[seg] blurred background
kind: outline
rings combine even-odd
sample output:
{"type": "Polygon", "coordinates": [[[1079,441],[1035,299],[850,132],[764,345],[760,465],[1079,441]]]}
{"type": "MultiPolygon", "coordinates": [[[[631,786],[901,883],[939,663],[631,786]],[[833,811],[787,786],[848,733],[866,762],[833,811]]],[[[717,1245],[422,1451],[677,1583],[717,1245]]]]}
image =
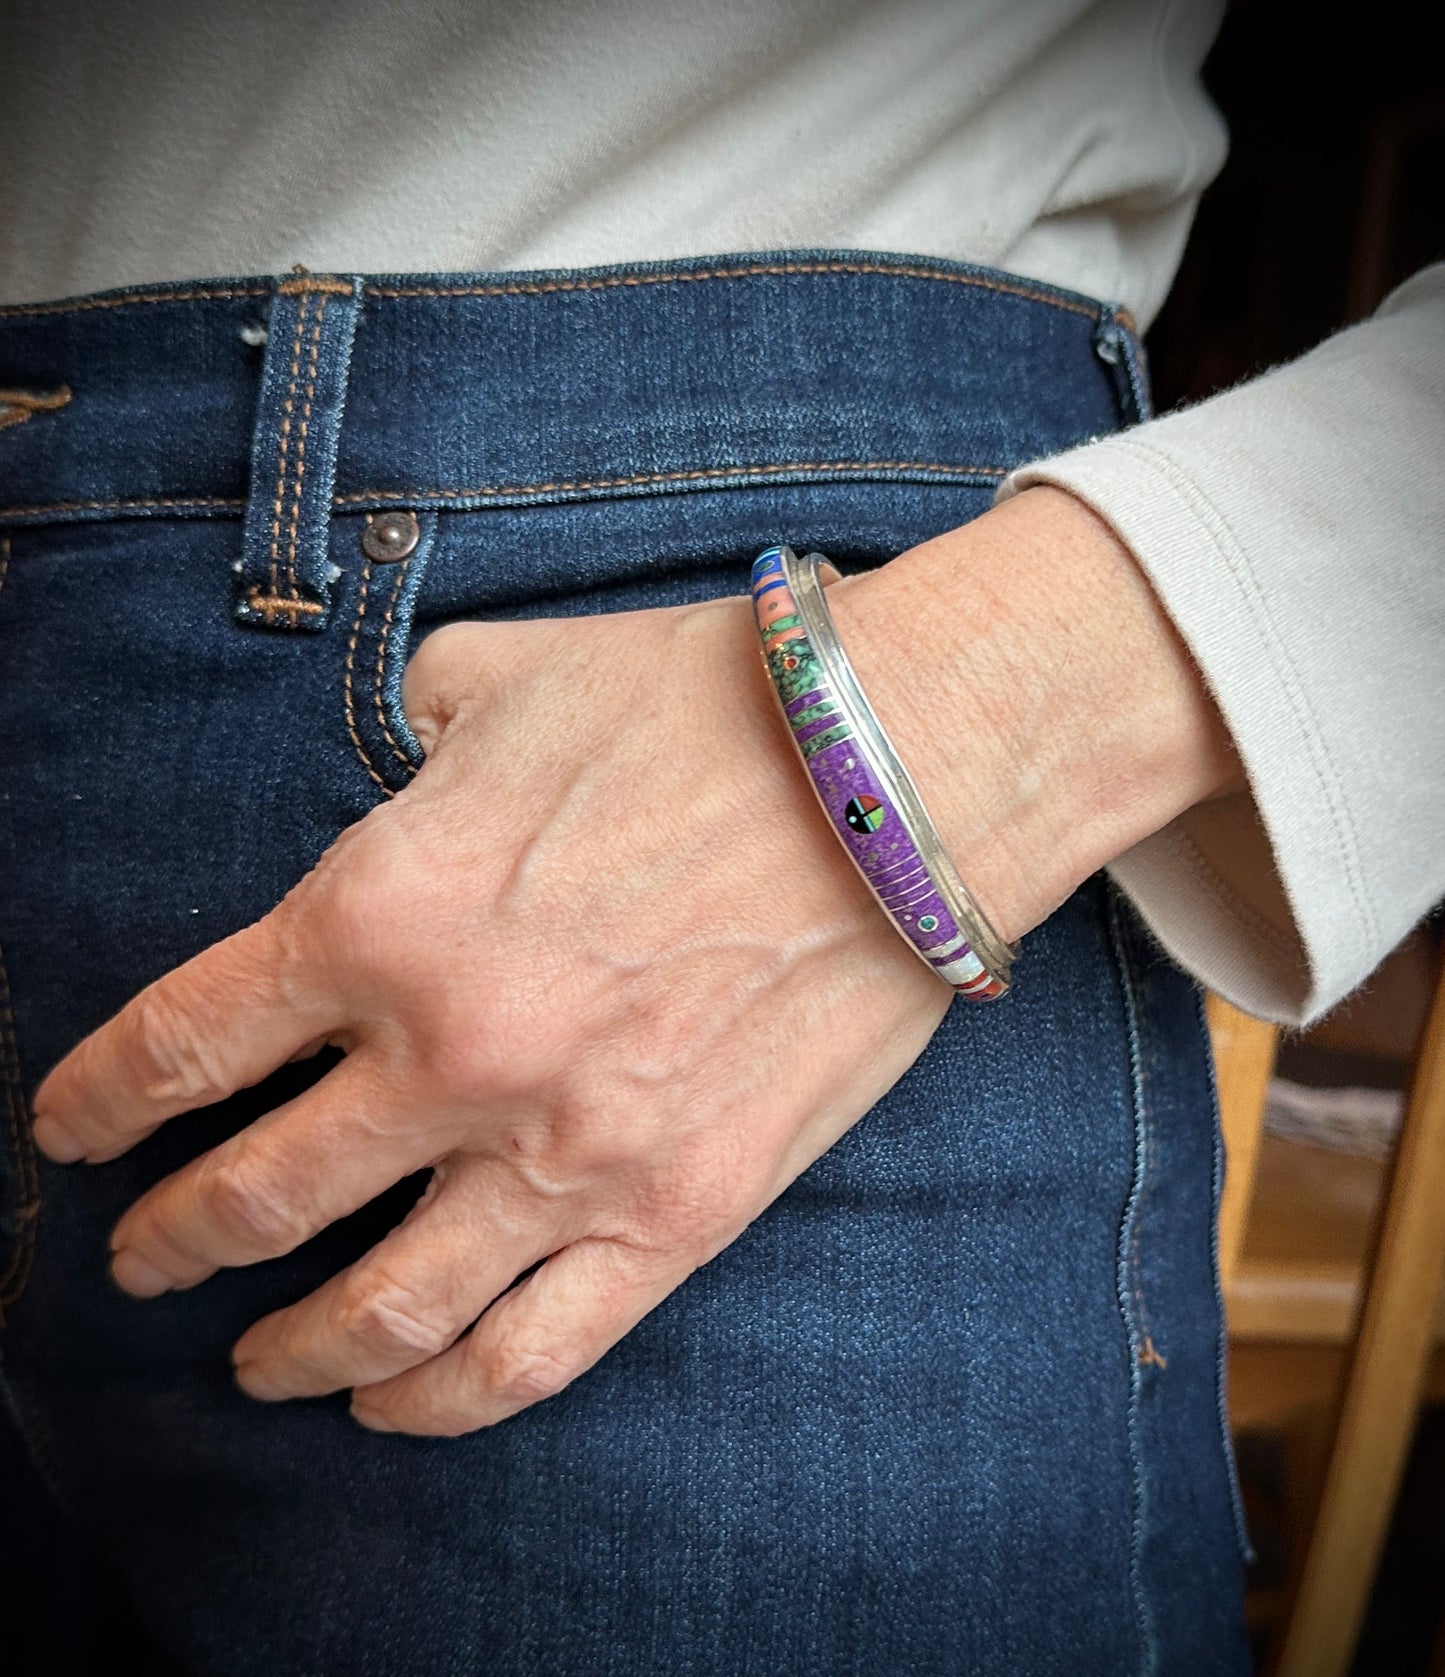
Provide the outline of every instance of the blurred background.
{"type": "MultiPolygon", "coordinates": [[[[1232,131],[1230,160],[1202,204],[1177,284],[1149,339],[1158,409],[1199,399],[1305,350],[1333,331],[1369,314],[1395,285],[1445,252],[1445,83],[1440,52],[1426,42],[1432,7],[1381,0],[1345,23],[1329,10],[1272,0],[1235,0],[1204,76],[1232,131]]],[[[1240,1254],[1226,1297],[1231,1331],[1231,1408],[1247,1513],[1257,1557],[1250,1574],[1249,1612],[1257,1656],[1268,1662],[1319,1502],[1359,1300],[1361,1271],[1373,1245],[1408,1085],[1440,966],[1444,923],[1438,913],[1390,957],[1367,986],[1313,1031],[1278,1040],[1240,1254]]],[[[1352,1667],[1355,1677],[1445,1677],[1445,1314],[1438,1308],[1419,1415],[1352,1667]]]]}

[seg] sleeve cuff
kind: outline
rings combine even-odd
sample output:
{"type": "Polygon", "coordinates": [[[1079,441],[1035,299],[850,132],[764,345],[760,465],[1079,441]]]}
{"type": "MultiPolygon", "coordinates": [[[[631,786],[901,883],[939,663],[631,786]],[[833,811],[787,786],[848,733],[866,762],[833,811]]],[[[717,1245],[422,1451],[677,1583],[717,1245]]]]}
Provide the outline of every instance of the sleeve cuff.
{"type": "Polygon", "coordinates": [[[1197,806],[1111,862],[1108,870],[1169,954],[1198,980],[1247,1012],[1291,1026],[1309,1025],[1365,977],[1375,964],[1375,942],[1345,801],[1318,725],[1250,561],[1222,515],[1182,465],[1134,431],[1015,470],[999,489],[1000,500],[1036,484],[1051,484],[1075,494],[1116,531],[1149,577],[1214,695],[1243,763],[1250,791],[1197,806]]]}

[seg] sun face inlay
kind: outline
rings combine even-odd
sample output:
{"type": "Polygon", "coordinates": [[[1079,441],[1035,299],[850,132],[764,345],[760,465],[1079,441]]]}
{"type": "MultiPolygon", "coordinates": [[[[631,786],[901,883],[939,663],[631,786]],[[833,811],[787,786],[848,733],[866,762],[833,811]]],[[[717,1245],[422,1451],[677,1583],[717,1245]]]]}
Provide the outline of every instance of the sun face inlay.
{"type": "Polygon", "coordinates": [[[850,828],[859,833],[872,833],[882,825],[887,813],[886,808],[879,799],[862,792],[849,799],[845,807],[845,818],[850,828]]]}

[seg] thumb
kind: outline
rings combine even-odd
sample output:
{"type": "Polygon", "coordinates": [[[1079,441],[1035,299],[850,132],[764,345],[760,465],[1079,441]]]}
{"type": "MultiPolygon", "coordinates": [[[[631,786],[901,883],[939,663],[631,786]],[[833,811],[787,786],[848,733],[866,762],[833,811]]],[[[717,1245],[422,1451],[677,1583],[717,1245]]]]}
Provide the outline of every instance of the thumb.
{"type": "Polygon", "coordinates": [[[427,634],[410,656],[403,673],[402,700],[406,719],[425,755],[430,757],[461,710],[474,701],[486,702],[495,696],[500,680],[496,639],[505,626],[478,622],[455,622],[442,625],[427,634]]]}

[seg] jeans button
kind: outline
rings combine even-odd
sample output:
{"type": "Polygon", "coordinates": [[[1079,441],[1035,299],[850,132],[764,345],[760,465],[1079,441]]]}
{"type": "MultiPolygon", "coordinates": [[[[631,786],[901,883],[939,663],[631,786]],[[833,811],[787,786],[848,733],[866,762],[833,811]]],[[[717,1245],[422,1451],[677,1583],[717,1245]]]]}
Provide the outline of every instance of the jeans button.
{"type": "Polygon", "coordinates": [[[362,548],[367,557],[374,562],[387,562],[403,559],[413,552],[419,542],[419,527],[416,515],[410,509],[385,512],[368,523],[362,535],[362,548]]]}

